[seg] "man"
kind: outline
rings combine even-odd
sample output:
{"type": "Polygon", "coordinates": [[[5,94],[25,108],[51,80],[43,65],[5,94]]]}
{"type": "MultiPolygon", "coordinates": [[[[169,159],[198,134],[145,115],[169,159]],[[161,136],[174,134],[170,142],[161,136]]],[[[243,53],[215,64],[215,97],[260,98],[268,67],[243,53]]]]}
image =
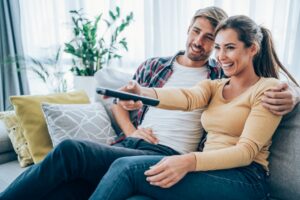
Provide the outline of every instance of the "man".
{"type": "MultiPolygon", "coordinates": [[[[122,141],[113,146],[109,146],[82,141],[64,141],[53,150],[47,156],[42,162],[31,167],[18,177],[4,192],[0,194],[0,199],[87,199],[93,192],[97,185],[112,163],[117,159],[124,156],[147,155],[174,155],[188,152],[196,150],[201,136],[200,132],[201,128],[200,120],[201,110],[194,113],[183,113],[163,114],[159,111],[150,109],[143,123],[143,128],[136,130],[133,124],[127,124],[129,118],[126,112],[115,106],[114,110],[115,116],[125,134],[133,137],[127,137],[122,141]],[[160,126],[156,126],[158,114],[161,121],[160,126]],[[168,132],[170,125],[175,127],[173,132],[168,132]],[[173,122],[168,122],[169,118],[173,122]],[[178,131],[175,129],[182,128],[178,131]]],[[[224,11],[215,7],[210,7],[197,11],[188,30],[187,48],[185,53],[181,52],[176,57],[167,59],[161,58],[147,60],[139,69],[134,78],[144,86],[157,87],[167,84],[175,86],[181,86],[180,84],[191,80],[190,85],[194,84],[194,80],[200,80],[206,78],[212,79],[221,77],[214,61],[208,62],[208,58],[213,48],[214,40],[214,30],[219,21],[227,17],[224,11]]],[[[146,109],[139,112],[137,126],[142,120],[146,109]]],[[[289,100],[292,98],[284,98],[289,100]]]]}

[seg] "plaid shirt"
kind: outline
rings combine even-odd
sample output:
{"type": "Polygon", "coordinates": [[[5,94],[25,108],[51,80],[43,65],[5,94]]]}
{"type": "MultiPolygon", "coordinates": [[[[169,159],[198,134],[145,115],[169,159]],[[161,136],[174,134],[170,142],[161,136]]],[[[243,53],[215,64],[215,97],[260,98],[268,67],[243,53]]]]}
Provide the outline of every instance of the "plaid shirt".
{"type": "MultiPolygon", "coordinates": [[[[173,72],[173,63],[178,55],[184,55],[184,51],[181,51],[172,57],[162,57],[150,58],[140,65],[135,74],[133,78],[135,80],[142,86],[147,87],[159,87],[157,88],[163,87],[173,72]]],[[[218,79],[223,77],[223,73],[220,67],[217,66],[217,62],[213,59],[209,59],[207,66],[208,70],[207,78],[213,79],[218,79]]],[[[133,118],[133,123],[136,127],[142,123],[145,114],[148,110],[148,106],[144,106],[143,108],[138,111],[137,115],[133,118]]]]}

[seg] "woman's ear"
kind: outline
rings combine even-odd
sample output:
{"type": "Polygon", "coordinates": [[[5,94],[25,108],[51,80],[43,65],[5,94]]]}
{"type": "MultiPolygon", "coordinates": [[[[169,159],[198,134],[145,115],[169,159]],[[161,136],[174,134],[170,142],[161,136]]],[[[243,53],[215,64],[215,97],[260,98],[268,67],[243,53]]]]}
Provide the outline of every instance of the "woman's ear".
{"type": "Polygon", "coordinates": [[[250,51],[252,55],[253,56],[254,56],[259,53],[260,48],[258,44],[257,43],[253,43],[250,47],[250,51]]]}

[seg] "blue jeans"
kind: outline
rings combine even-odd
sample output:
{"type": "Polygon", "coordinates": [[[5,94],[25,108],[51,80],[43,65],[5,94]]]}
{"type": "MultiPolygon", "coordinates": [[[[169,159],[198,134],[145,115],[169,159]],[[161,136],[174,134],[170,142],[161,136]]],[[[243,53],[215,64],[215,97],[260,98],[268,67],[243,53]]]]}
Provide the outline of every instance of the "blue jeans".
{"type": "Polygon", "coordinates": [[[61,143],[47,155],[45,159],[40,163],[32,166],[13,181],[4,192],[0,193],[0,200],[33,199],[53,199],[57,200],[74,199],[88,199],[112,163],[119,158],[127,156],[148,155],[173,155],[179,153],[163,145],[154,145],[146,142],[140,139],[132,138],[126,138],[123,142],[113,146],[103,145],[85,141],[66,140],[61,143]]]}
{"type": "Polygon", "coordinates": [[[146,180],[144,173],[151,166],[155,164],[164,157],[160,156],[137,156],[135,157],[126,157],[116,160],[112,165],[97,187],[90,200],[115,200],[126,199],[134,194],[138,193],[154,199],[190,199],[188,200],[198,199],[207,200],[234,199],[238,200],[267,199],[268,195],[266,181],[266,174],[262,167],[259,164],[253,163],[249,166],[231,169],[189,173],[179,182],[170,188],[166,189],[150,185],[146,180]]]}

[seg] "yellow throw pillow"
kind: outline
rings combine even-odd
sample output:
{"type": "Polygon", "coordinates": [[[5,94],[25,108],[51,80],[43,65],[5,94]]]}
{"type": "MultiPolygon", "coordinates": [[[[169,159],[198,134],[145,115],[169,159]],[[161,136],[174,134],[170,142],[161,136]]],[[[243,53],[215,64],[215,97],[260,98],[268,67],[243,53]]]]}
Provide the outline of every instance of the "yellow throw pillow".
{"type": "Polygon", "coordinates": [[[32,156],[34,163],[42,161],[45,156],[52,148],[52,144],[47,128],[44,116],[41,107],[41,103],[46,103],[69,104],[86,104],[90,103],[88,97],[84,91],[80,91],[76,92],[65,93],[46,95],[24,96],[14,96],[10,97],[11,102],[15,109],[16,114],[19,120],[24,131],[24,135],[27,141],[30,153],[32,156]]]}
{"type": "Polygon", "coordinates": [[[30,154],[26,140],[23,134],[23,129],[20,124],[14,111],[8,111],[6,112],[1,112],[0,114],[0,118],[4,123],[8,132],[8,135],[12,143],[14,149],[18,156],[18,160],[21,167],[25,167],[30,165],[34,162],[30,154]]]}

